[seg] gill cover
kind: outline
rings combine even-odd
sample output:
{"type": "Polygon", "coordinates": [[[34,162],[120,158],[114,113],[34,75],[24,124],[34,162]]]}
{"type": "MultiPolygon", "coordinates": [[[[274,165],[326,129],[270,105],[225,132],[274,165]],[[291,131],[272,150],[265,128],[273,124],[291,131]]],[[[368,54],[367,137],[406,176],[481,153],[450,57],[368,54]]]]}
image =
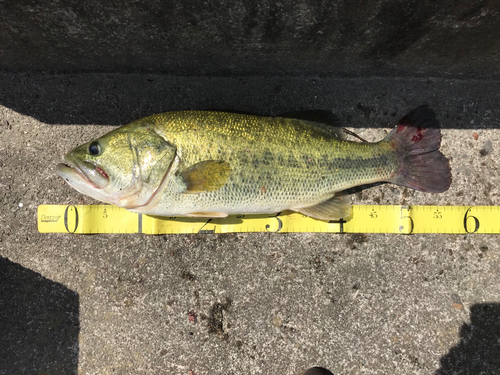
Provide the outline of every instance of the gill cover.
{"type": "Polygon", "coordinates": [[[140,125],[127,132],[127,139],[132,152],[134,168],[132,172],[132,182],[130,186],[130,190],[117,199],[115,204],[128,208],[140,207],[149,203],[154,197],[169,172],[176,155],[176,147],[165,140],[161,136],[157,134],[152,126],[148,125],[140,125]]]}

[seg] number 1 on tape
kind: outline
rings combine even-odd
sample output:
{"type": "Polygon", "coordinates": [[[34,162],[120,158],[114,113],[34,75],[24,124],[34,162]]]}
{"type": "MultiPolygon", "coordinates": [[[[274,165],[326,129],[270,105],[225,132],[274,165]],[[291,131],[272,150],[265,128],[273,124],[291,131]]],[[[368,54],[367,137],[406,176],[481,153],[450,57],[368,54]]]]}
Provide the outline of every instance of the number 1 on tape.
{"type": "Polygon", "coordinates": [[[150,234],[195,233],[268,232],[284,233],[291,232],[358,233],[394,233],[405,234],[428,233],[451,233],[460,234],[489,233],[500,234],[500,206],[408,206],[386,205],[355,205],[350,218],[327,222],[315,219],[293,212],[285,212],[272,215],[240,215],[223,218],[205,219],[182,217],[159,217],[139,214],[111,205],[41,205],[38,209],[38,230],[42,233],[69,233],[83,234],[106,233],[139,233],[150,234]]]}

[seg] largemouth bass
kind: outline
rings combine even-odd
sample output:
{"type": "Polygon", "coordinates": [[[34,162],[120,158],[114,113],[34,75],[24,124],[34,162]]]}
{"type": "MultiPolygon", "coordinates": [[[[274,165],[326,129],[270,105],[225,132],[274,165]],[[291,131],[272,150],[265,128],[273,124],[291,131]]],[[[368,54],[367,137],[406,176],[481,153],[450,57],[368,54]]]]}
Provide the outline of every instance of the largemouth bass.
{"type": "Polygon", "coordinates": [[[389,182],[425,192],[439,193],[447,190],[452,182],[449,162],[439,150],[441,138],[438,124],[434,112],[422,105],[402,118],[397,125],[383,140],[373,143],[352,142],[341,138],[339,128],[298,118],[282,117],[267,117],[211,111],[189,111],[169,112],[146,117],[114,130],[95,140],[75,148],[64,157],[65,161],[57,166],[58,173],[75,189],[98,200],[126,208],[135,212],[163,216],[224,217],[230,214],[276,213],[285,210],[291,210],[322,220],[335,220],[350,216],[351,198],[342,192],[352,187],[378,182],[389,182]]]}

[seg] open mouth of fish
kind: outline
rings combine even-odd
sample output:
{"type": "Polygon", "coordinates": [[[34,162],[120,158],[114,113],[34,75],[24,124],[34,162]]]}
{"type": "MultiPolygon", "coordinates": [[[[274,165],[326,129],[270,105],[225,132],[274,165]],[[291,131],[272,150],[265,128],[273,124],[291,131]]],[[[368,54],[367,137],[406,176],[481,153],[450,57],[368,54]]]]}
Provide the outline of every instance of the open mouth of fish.
{"type": "Polygon", "coordinates": [[[102,189],[106,185],[109,178],[106,172],[102,168],[95,166],[93,166],[98,175],[105,180],[101,182],[106,182],[106,184],[100,185],[98,184],[86,174],[82,168],[77,165],[70,162],[71,161],[66,160],[66,162],[57,164],[57,173],[66,181],[71,184],[70,179],[78,179],[82,180],[90,185],[96,189],[102,189]]]}

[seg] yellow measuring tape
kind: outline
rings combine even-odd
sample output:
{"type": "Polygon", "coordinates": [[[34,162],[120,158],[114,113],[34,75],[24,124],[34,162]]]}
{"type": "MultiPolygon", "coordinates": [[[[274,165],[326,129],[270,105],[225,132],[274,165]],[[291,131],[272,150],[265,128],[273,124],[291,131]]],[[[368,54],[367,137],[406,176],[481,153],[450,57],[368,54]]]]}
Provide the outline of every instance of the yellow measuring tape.
{"type": "Polygon", "coordinates": [[[487,233],[500,234],[500,206],[410,206],[388,205],[361,205],[353,206],[352,218],[346,221],[342,220],[327,222],[310,218],[300,214],[287,211],[273,215],[238,215],[220,219],[206,219],[179,217],[158,217],[134,213],[112,205],[40,205],[38,209],[38,230],[42,233],[73,233],[84,234],[107,233],[133,233],[156,234],[257,232],[312,232],[335,233],[396,233],[403,234],[426,233],[452,233],[456,234],[487,233]]]}

